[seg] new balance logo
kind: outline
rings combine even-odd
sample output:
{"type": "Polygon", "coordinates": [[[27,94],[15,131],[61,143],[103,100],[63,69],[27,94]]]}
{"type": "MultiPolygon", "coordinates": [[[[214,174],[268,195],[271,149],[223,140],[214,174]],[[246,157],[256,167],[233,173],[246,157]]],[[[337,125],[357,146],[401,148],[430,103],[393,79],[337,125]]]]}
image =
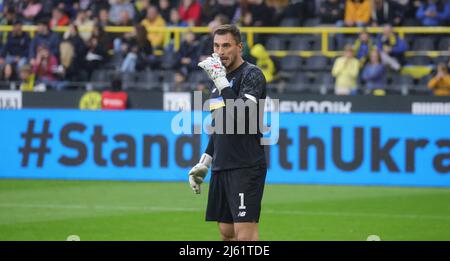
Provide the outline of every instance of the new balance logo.
{"type": "Polygon", "coordinates": [[[245,217],[246,213],[246,211],[241,211],[238,213],[238,217],[245,217]]]}

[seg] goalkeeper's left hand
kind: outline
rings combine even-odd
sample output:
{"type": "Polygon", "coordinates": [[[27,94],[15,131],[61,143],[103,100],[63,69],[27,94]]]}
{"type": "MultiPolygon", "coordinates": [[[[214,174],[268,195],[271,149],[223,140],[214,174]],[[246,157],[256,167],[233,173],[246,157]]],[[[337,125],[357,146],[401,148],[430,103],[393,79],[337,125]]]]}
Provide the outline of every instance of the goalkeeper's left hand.
{"type": "Polygon", "coordinates": [[[212,161],[212,157],[205,153],[201,156],[199,163],[196,164],[189,172],[189,182],[191,187],[196,194],[200,194],[201,191],[200,186],[203,182],[209,170],[212,161]]]}
{"type": "Polygon", "coordinates": [[[211,80],[213,80],[215,85],[219,91],[220,93],[224,88],[229,87],[230,87],[230,84],[226,77],[226,70],[224,66],[222,64],[219,56],[217,53],[213,53],[212,56],[199,63],[198,66],[202,68],[208,75],[211,80]]]}

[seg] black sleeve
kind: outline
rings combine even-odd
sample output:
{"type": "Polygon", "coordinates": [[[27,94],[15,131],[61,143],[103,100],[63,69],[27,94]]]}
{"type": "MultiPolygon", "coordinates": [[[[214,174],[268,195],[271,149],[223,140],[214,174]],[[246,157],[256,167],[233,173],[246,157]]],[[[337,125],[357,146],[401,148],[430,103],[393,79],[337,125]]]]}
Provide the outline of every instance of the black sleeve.
{"type": "Polygon", "coordinates": [[[258,119],[258,106],[263,104],[259,104],[260,99],[262,99],[265,88],[266,82],[265,78],[260,69],[256,67],[253,68],[249,69],[248,73],[244,74],[240,89],[238,94],[235,93],[232,88],[225,88],[221,91],[221,95],[224,100],[232,99],[236,101],[237,100],[243,100],[245,103],[245,117],[239,117],[237,110],[229,110],[225,109],[225,114],[226,119],[231,119],[234,121],[235,131],[238,126],[246,126],[245,133],[248,133],[249,126],[256,126],[252,124],[251,120],[258,119]],[[248,103],[247,100],[252,100],[248,103]],[[237,122],[241,120],[244,122],[237,122]]]}
{"type": "Polygon", "coordinates": [[[221,92],[221,96],[225,99],[242,99],[245,101],[248,99],[252,99],[257,103],[260,98],[262,98],[262,94],[266,84],[265,78],[263,74],[259,68],[256,67],[251,69],[247,74],[243,76],[244,78],[238,95],[236,95],[234,91],[230,88],[224,88],[221,92]]]}
{"type": "Polygon", "coordinates": [[[209,139],[208,145],[205,151],[205,153],[212,157],[213,157],[214,149],[214,143],[213,141],[214,135],[211,135],[209,139]]]}

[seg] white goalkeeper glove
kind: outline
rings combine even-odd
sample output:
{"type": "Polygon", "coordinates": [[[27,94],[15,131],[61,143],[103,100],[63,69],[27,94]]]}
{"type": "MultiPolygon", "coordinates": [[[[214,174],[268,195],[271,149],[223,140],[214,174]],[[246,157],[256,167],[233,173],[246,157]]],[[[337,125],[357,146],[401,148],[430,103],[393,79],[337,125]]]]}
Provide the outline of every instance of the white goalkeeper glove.
{"type": "Polygon", "coordinates": [[[219,56],[217,53],[213,53],[212,56],[199,63],[198,66],[202,68],[208,75],[211,80],[213,80],[215,85],[219,91],[219,93],[225,88],[230,86],[230,84],[226,77],[226,70],[224,66],[222,64],[219,56]]]}
{"type": "Polygon", "coordinates": [[[191,187],[196,194],[200,194],[200,185],[203,183],[204,179],[208,173],[209,169],[210,165],[211,167],[212,158],[211,156],[205,153],[201,156],[199,163],[196,164],[189,172],[189,182],[191,187]]]}

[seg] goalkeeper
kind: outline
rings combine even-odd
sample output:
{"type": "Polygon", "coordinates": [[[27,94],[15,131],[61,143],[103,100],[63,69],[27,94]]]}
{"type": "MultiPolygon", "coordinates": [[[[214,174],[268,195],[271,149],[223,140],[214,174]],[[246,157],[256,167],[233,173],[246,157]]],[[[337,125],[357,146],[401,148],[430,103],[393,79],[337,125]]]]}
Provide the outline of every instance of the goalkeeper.
{"type": "Polygon", "coordinates": [[[243,60],[241,53],[243,46],[239,29],[233,25],[222,25],[214,33],[214,54],[198,64],[205,71],[214,83],[211,95],[209,107],[213,114],[213,125],[216,131],[211,136],[206,150],[198,164],[189,171],[189,182],[195,193],[200,194],[200,186],[211,167],[212,172],[210,181],[206,217],[206,221],[217,221],[222,240],[258,240],[258,225],[265,180],[267,170],[264,149],[260,141],[262,137],[260,130],[250,131],[250,121],[257,121],[257,127],[261,121],[266,95],[266,82],[262,71],[257,67],[243,60]],[[227,109],[228,101],[245,103],[245,105],[253,108],[245,108],[245,132],[235,132],[241,122],[234,120],[234,130],[231,134],[225,130],[229,118],[236,119],[235,104],[232,111],[227,109]],[[217,122],[220,117],[214,117],[214,113],[221,113],[223,122],[217,122]],[[259,112],[256,116],[250,112],[255,110],[259,112]],[[220,132],[218,126],[225,128],[220,132]]]}

